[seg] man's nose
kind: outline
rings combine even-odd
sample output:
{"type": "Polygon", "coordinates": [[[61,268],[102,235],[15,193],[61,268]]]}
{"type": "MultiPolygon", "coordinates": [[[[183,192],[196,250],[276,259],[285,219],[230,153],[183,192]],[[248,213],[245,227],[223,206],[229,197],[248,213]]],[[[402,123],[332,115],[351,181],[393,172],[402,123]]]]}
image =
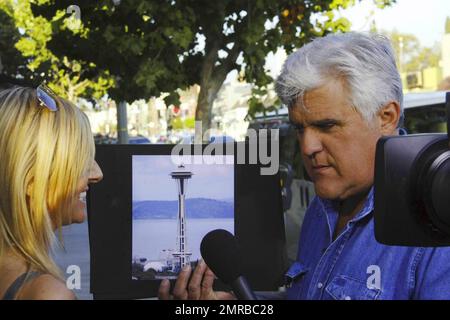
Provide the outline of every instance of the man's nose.
{"type": "Polygon", "coordinates": [[[101,169],[95,160],[92,169],[91,167],[89,179],[89,183],[97,183],[103,179],[103,174],[101,169]]]}
{"type": "Polygon", "coordinates": [[[309,128],[305,128],[303,133],[299,138],[300,147],[303,154],[308,157],[312,157],[323,149],[322,143],[318,134],[313,130],[309,128]]]}

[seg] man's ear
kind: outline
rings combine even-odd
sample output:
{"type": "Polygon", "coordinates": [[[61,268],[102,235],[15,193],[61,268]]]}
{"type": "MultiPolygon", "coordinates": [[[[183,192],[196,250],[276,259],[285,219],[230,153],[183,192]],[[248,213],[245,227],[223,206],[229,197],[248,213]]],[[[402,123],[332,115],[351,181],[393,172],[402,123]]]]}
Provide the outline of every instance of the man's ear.
{"type": "Polygon", "coordinates": [[[380,126],[380,130],[383,135],[395,135],[399,121],[400,120],[401,112],[399,103],[395,101],[391,101],[384,106],[380,111],[379,109],[378,115],[380,126]]]}

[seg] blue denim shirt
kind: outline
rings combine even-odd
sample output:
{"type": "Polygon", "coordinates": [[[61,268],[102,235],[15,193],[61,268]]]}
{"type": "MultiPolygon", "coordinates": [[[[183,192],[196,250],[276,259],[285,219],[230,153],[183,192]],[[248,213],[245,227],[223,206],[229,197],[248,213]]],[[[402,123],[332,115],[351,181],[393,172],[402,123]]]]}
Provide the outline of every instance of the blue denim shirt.
{"type": "Polygon", "coordinates": [[[340,235],[333,242],[332,238],[338,218],[338,214],[331,201],[321,199],[317,197],[313,200],[306,213],[300,237],[297,261],[291,266],[286,275],[288,280],[287,299],[342,299],[346,300],[363,299],[371,300],[376,299],[450,299],[450,247],[430,248],[391,246],[382,245],[375,240],[373,216],[373,187],[361,211],[350,221],[340,235]]]}

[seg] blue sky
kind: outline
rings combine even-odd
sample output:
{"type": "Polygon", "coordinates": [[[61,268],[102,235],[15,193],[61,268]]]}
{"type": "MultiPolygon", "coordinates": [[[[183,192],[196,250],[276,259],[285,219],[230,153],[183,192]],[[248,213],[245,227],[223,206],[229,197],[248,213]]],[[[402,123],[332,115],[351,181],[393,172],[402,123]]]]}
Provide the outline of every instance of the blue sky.
{"type": "Polygon", "coordinates": [[[352,30],[357,31],[366,31],[370,29],[370,20],[374,19],[379,30],[385,30],[390,31],[395,29],[400,32],[413,34],[418,38],[423,46],[433,46],[435,42],[440,42],[444,33],[446,16],[450,16],[450,0],[397,0],[395,4],[382,10],[376,8],[373,4],[373,0],[364,0],[359,3],[357,2],[354,7],[341,11],[342,16],[348,18],[352,24],[352,30]],[[371,11],[373,11],[373,15],[371,17],[371,11]]]}
{"type": "MultiPolygon", "coordinates": [[[[132,185],[133,201],[154,200],[177,200],[177,189],[175,181],[170,177],[169,173],[177,169],[177,165],[172,162],[170,155],[166,155],[151,156],[145,155],[143,156],[133,156],[133,160],[132,185]]],[[[194,173],[188,184],[186,198],[195,198],[200,197],[212,199],[233,199],[234,195],[234,165],[224,164],[215,164],[211,165],[201,164],[186,164],[185,169],[194,173]]]]}

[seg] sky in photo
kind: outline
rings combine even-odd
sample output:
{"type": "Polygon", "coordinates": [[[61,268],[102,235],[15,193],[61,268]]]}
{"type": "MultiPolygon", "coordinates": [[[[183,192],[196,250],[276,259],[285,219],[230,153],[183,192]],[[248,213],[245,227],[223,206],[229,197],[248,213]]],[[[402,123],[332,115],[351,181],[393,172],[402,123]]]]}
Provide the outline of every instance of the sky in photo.
{"type": "MultiPolygon", "coordinates": [[[[132,187],[133,201],[158,200],[178,200],[178,193],[175,180],[171,178],[170,173],[177,170],[178,166],[173,162],[170,155],[134,155],[132,162],[132,187]]],[[[192,172],[193,176],[188,182],[186,198],[205,198],[219,200],[230,199],[234,199],[234,165],[228,164],[186,164],[184,169],[192,172]]]]}

